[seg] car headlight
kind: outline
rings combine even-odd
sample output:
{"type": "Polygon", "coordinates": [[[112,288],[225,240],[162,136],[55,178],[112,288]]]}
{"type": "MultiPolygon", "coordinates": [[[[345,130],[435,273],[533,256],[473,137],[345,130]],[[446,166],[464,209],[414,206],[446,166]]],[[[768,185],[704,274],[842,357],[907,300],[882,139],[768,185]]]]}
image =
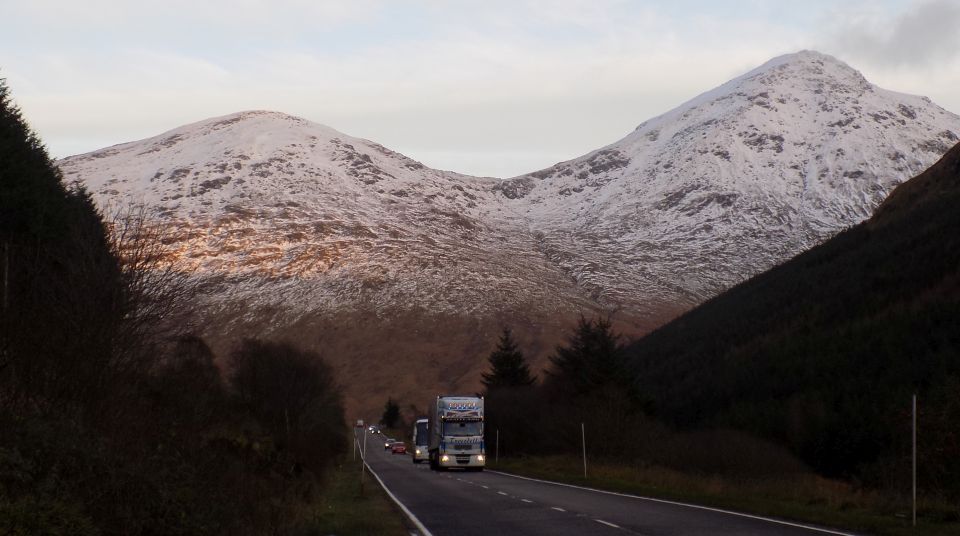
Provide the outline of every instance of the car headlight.
{"type": "Polygon", "coordinates": [[[421,453],[420,449],[416,449],[415,453],[418,455],[422,454],[421,453]]]}
{"type": "Polygon", "coordinates": [[[448,462],[449,460],[449,456],[445,454],[440,457],[441,462],[448,462]]]}
{"type": "Polygon", "coordinates": [[[480,462],[484,462],[485,460],[485,456],[481,454],[482,455],[477,455],[477,461],[480,462]]]}

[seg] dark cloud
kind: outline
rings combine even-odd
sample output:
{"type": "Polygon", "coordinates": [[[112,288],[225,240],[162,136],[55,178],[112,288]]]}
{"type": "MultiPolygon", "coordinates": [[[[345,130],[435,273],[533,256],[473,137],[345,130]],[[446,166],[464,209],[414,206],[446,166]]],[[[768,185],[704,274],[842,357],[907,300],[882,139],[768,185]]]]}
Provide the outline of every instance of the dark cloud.
{"type": "Polygon", "coordinates": [[[925,66],[952,59],[960,55],[960,0],[928,0],[915,3],[907,10],[887,19],[853,19],[846,21],[837,21],[830,39],[836,49],[847,55],[869,61],[875,64],[894,67],[914,65],[925,66]]]}

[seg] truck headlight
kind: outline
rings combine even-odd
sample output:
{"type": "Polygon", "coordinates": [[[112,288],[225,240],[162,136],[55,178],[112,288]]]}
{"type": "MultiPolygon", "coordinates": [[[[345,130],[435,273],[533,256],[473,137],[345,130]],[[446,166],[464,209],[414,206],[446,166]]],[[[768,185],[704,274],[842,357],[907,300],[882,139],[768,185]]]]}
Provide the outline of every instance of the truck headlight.
{"type": "Polygon", "coordinates": [[[416,456],[417,455],[421,455],[421,450],[419,449],[415,449],[416,456]]]}
{"type": "Polygon", "coordinates": [[[445,454],[440,457],[441,462],[448,462],[449,460],[449,456],[445,454]]]}
{"type": "Polygon", "coordinates": [[[484,462],[485,460],[485,456],[481,454],[482,455],[477,455],[477,461],[480,462],[484,462]]]}

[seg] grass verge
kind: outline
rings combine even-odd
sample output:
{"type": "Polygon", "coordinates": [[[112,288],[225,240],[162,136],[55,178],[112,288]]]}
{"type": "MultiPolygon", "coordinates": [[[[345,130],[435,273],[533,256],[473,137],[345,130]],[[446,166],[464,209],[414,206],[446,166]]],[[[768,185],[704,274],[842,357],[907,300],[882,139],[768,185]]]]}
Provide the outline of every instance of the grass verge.
{"type": "Polygon", "coordinates": [[[631,465],[588,462],[588,478],[584,479],[582,459],[565,456],[547,456],[504,459],[488,464],[488,468],[520,475],[608,490],[720,508],[872,534],[896,536],[919,535],[941,536],[960,535],[960,524],[955,517],[956,506],[927,499],[920,503],[917,528],[910,527],[910,504],[908,500],[892,498],[876,492],[855,489],[852,485],[808,474],[801,474],[775,479],[740,479],[724,476],[700,476],[640,463],[631,465]]]}
{"type": "Polygon", "coordinates": [[[364,476],[362,491],[360,477],[360,464],[359,459],[354,463],[349,455],[340,460],[327,476],[321,496],[310,515],[312,533],[325,535],[352,536],[366,535],[409,536],[406,518],[369,472],[364,476]]]}

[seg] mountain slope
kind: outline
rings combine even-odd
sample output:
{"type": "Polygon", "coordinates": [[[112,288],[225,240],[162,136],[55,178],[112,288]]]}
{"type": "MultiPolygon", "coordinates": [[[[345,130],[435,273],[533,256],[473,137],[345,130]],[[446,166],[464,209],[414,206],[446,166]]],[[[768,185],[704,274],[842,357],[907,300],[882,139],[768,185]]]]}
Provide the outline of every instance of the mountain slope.
{"type": "Polygon", "coordinates": [[[510,309],[530,298],[559,307],[559,300],[575,300],[576,289],[549,284],[565,278],[550,274],[552,267],[543,262],[515,214],[492,191],[496,182],[431,169],[376,144],[351,137],[302,119],[273,112],[244,112],[185,126],[153,138],[66,159],[59,164],[70,178],[83,181],[102,200],[117,205],[140,202],[155,210],[168,225],[181,229],[175,238],[182,257],[202,274],[219,274],[238,289],[264,281],[310,283],[310,289],[275,287],[271,296],[249,291],[251,306],[272,302],[286,304],[292,316],[313,310],[354,310],[359,303],[386,309],[399,306],[463,313],[510,309]]]}
{"type": "Polygon", "coordinates": [[[221,354],[246,335],[288,340],[323,352],[347,386],[347,408],[375,411],[384,401],[368,399],[370,393],[410,401],[424,389],[450,391],[476,389],[485,363],[480,359],[505,322],[525,331],[528,348],[541,359],[564,325],[584,310],[588,315],[598,307],[565,273],[542,257],[524,221],[494,189],[498,181],[433,170],[381,146],[299,118],[273,112],[242,112],[181,127],[155,137],[61,160],[60,166],[69,180],[81,180],[102,204],[119,207],[143,202],[170,232],[166,240],[180,260],[205,282],[204,335],[221,354]]]}
{"type": "Polygon", "coordinates": [[[632,335],[647,332],[711,296],[865,218],[892,187],[935,161],[960,131],[960,119],[924,99],[880,90],[842,62],[818,53],[804,52],[779,58],[641,126],[618,143],[548,169],[506,181],[433,170],[381,146],[299,118],[273,112],[244,112],[187,125],[160,135],[59,161],[66,179],[83,181],[102,205],[147,204],[172,234],[167,240],[176,255],[207,283],[205,335],[221,353],[241,335],[280,338],[325,351],[348,385],[348,408],[378,409],[382,402],[367,397],[393,387],[395,398],[412,401],[423,392],[475,391],[501,326],[511,323],[537,369],[577,315],[615,310],[619,330],[632,335]]]}
{"type": "Polygon", "coordinates": [[[527,215],[545,253],[607,305],[642,311],[692,306],[742,280],[812,246],[869,216],[892,188],[928,167],[959,139],[960,118],[923,98],[883,90],[867,82],[859,72],[829,55],[806,51],[779,57],[640,126],[622,140],[573,160],[508,181],[502,191],[517,198],[517,208],[527,215]]]}
{"type": "Polygon", "coordinates": [[[960,331],[955,320],[960,317],[960,175],[960,148],[958,144],[932,168],[894,190],[874,217],[815,248],[716,297],[633,344],[629,350],[640,388],[655,399],[660,417],[681,425],[731,425],[752,430],[791,445],[807,462],[828,473],[862,472],[867,465],[897,457],[908,424],[910,393],[919,392],[924,405],[922,428],[929,431],[923,447],[932,466],[945,461],[934,454],[955,452],[960,445],[944,443],[954,436],[943,433],[935,417],[947,410],[960,380],[960,331]]]}

